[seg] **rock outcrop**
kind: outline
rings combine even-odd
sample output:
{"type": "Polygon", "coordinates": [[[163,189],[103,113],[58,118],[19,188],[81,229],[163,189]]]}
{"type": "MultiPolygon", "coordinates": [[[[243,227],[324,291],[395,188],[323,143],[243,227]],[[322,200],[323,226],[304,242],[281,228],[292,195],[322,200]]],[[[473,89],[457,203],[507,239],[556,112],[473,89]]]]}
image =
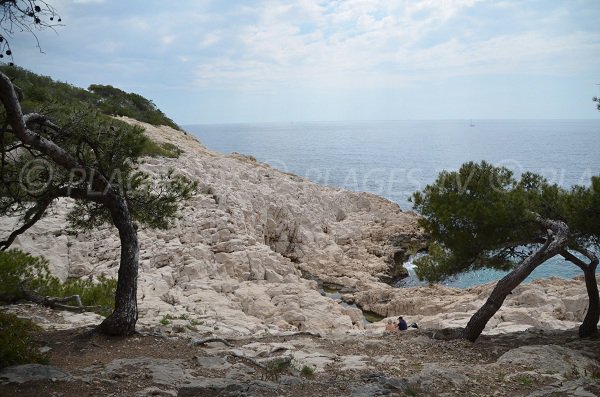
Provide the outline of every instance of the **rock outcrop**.
{"type": "MultiPolygon", "coordinates": [[[[403,315],[425,327],[434,328],[463,326],[488,295],[492,285],[460,290],[438,286],[398,289],[384,283],[402,275],[402,261],[424,245],[414,212],[402,212],[398,205],[380,197],[321,186],[300,177],[279,171],[248,156],[237,154],[225,155],[209,151],[190,135],[167,127],[156,127],[125,118],[125,121],[144,126],[148,136],[155,141],[172,143],[184,151],[179,158],[145,158],[141,167],[152,174],[164,173],[171,168],[198,181],[201,187],[199,193],[184,204],[179,216],[171,230],[140,229],[139,324],[153,327],[168,315],[173,328],[237,335],[305,330],[326,333],[365,332],[382,333],[384,323],[366,324],[357,306],[385,317],[403,315]],[[333,287],[341,291],[332,299],[325,294],[322,287],[333,287]]],[[[101,274],[116,277],[120,244],[115,231],[110,225],[88,233],[72,234],[65,229],[65,216],[72,204],[68,199],[56,204],[45,218],[16,240],[14,246],[49,259],[52,271],[63,280],[69,277],[95,277],[101,274]]],[[[488,325],[485,332],[496,333],[538,327],[572,328],[583,318],[587,300],[582,280],[546,280],[519,287],[488,325]]],[[[14,222],[6,218],[0,221],[0,234],[7,234],[14,222]]]]}
{"type": "MultiPolygon", "coordinates": [[[[531,328],[560,329],[570,329],[579,326],[585,316],[588,300],[583,277],[575,279],[566,279],[552,278],[538,280],[518,286],[506,300],[501,308],[488,323],[485,330],[486,334],[495,334],[527,330],[531,328]]],[[[384,317],[392,317],[400,314],[408,317],[411,322],[416,322],[422,327],[435,329],[464,327],[474,312],[482,306],[496,283],[491,283],[462,290],[439,285],[401,289],[383,288],[364,290],[352,295],[352,299],[365,310],[372,311],[384,317]]]]}
{"type": "MultiPolygon", "coordinates": [[[[179,158],[145,158],[141,167],[151,174],[165,173],[171,168],[200,182],[199,193],[184,204],[179,217],[171,230],[140,229],[140,269],[138,294],[141,324],[157,325],[163,316],[177,317],[185,314],[203,327],[226,333],[253,334],[259,332],[290,330],[343,331],[363,328],[362,315],[358,309],[345,307],[320,293],[319,281],[360,289],[398,272],[394,259],[404,255],[421,239],[415,214],[402,212],[397,204],[371,194],[350,192],[318,185],[300,177],[278,171],[249,157],[238,154],[224,155],[209,151],[190,135],[167,127],[155,127],[126,118],[131,123],[142,125],[151,139],[176,145],[184,151],[179,158]]],[[[92,277],[102,274],[115,277],[118,268],[119,240],[111,225],[88,233],[71,234],[65,228],[65,216],[72,204],[71,200],[62,200],[55,205],[46,217],[17,239],[14,246],[49,259],[53,273],[63,279],[70,277],[92,277]]],[[[0,224],[0,233],[7,234],[14,222],[4,218],[0,224]]]]}

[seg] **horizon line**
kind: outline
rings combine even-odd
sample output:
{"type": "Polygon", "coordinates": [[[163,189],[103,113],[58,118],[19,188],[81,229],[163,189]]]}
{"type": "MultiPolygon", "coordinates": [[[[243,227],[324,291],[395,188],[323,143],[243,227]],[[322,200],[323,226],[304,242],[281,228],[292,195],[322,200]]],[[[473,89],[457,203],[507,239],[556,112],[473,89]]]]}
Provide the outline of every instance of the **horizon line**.
{"type": "Polygon", "coordinates": [[[230,125],[253,124],[300,124],[323,123],[357,123],[390,122],[444,122],[442,121],[465,122],[508,121],[600,121],[600,118],[468,118],[424,119],[358,119],[354,120],[350,119],[342,120],[292,120],[286,121],[282,120],[248,121],[216,121],[204,122],[182,123],[176,123],[181,126],[212,125],[230,125]]]}

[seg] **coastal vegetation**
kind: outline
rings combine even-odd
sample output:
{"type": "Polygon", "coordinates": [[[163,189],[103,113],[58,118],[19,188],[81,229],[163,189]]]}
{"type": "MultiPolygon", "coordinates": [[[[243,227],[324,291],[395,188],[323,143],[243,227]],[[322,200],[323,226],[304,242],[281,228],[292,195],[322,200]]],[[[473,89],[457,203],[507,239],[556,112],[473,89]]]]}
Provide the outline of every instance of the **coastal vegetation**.
{"type": "MultiPolygon", "coordinates": [[[[47,260],[41,257],[36,257],[15,249],[0,251],[0,303],[7,304],[25,301],[32,301],[48,307],[54,307],[74,311],[92,311],[105,316],[109,315],[114,308],[114,297],[117,281],[100,275],[97,280],[87,279],[68,279],[64,283],[50,273],[47,260]],[[75,300],[79,305],[69,305],[65,304],[75,300]]],[[[12,313],[0,311],[0,369],[8,366],[29,363],[47,363],[47,357],[39,351],[39,347],[34,337],[42,331],[32,320],[20,318],[12,313]]]]}
{"type": "Polygon", "coordinates": [[[34,336],[42,331],[32,320],[20,318],[14,314],[6,312],[0,311],[0,369],[10,366],[15,365],[31,363],[48,363],[48,359],[44,354],[40,352],[38,344],[34,343],[34,336]]]}
{"type": "Polygon", "coordinates": [[[88,87],[88,91],[92,94],[90,98],[102,113],[110,115],[125,116],[154,125],[166,125],[176,129],[180,129],[178,125],[169,118],[151,101],[136,93],[128,93],[118,88],[108,85],[103,85],[93,84],[88,87]]]}
{"type": "Polygon", "coordinates": [[[111,278],[101,275],[95,280],[91,278],[71,278],[63,282],[50,273],[48,261],[42,257],[37,257],[15,249],[0,251],[0,303],[12,303],[27,300],[33,301],[49,307],[59,307],[63,309],[77,311],[89,310],[105,316],[110,314],[114,308],[114,297],[117,281],[111,278]],[[71,301],[76,301],[77,306],[64,304],[71,301]]]}
{"type": "MultiPolygon", "coordinates": [[[[139,169],[140,158],[152,147],[142,128],[130,125],[105,115],[94,103],[89,101],[86,91],[34,75],[19,68],[3,67],[0,71],[0,97],[3,107],[0,114],[2,120],[0,176],[0,215],[16,217],[21,221],[0,244],[2,250],[8,249],[18,236],[26,231],[44,216],[55,201],[61,198],[75,199],[75,204],[67,219],[73,230],[94,228],[106,223],[113,224],[118,231],[121,244],[121,258],[115,296],[115,310],[101,323],[100,330],[108,334],[127,335],[134,333],[137,319],[137,304],[136,300],[139,248],[137,235],[138,223],[153,228],[168,228],[176,215],[179,201],[189,198],[196,191],[196,183],[171,171],[157,178],[151,177],[139,169]]],[[[160,147],[170,153],[178,154],[171,147],[160,147]]]]}
{"type": "Polygon", "coordinates": [[[169,118],[150,100],[136,93],[128,93],[113,86],[93,84],[86,90],[67,83],[55,81],[50,77],[38,75],[17,66],[0,65],[0,71],[8,77],[19,89],[22,93],[21,105],[24,112],[28,113],[54,107],[58,105],[79,107],[84,106],[93,109],[99,113],[111,116],[125,116],[154,125],[166,125],[179,130],[179,126],[169,118]]]}
{"type": "Polygon", "coordinates": [[[579,328],[579,336],[584,337],[596,334],[600,313],[600,301],[596,277],[600,236],[600,176],[593,176],[589,186],[576,186],[569,190],[549,182],[537,173],[525,172],[517,179],[508,168],[492,166],[486,162],[476,163],[470,162],[462,165],[458,171],[440,173],[436,181],[413,195],[414,208],[422,215],[420,222],[433,241],[427,254],[415,261],[417,276],[433,283],[462,272],[483,268],[510,270],[496,285],[486,302],[472,317],[462,333],[463,337],[472,341],[477,339],[490,319],[501,307],[506,297],[538,267],[550,259],[558,256],[583,270],[589,301],[586,317],[579,328]]]}

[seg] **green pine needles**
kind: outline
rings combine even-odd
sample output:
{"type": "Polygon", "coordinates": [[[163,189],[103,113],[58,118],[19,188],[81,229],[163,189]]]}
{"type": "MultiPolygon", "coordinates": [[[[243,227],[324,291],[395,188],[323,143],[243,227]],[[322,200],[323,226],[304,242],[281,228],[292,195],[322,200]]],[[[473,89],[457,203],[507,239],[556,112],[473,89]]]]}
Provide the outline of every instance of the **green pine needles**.
{"type": "Polygon", "coordinates": [[[590,187],[576,186],[569,190],[547,182],[542,176],[527,171],[517,179],[510,170],[503,167],[496,167],[486,162],[476,163],[470,162],[462,165],[458,171],[441,173],[433,184],[426,187],[423,191],[414,193],[412,199],[416,210],[422,215],[421,224],[432,239],[428,254],[415,261],[417,274],[421,279],[437,282],[461,272],[483,268],[510,270],[544,241],[547,229],[537,221],[538,217],[561,220],[567,223],[572,235],[570,247],[576,251],[579,246],[597,250],[600,233],[600,176],[592,177],[590,187]]]}
{"type": "Polygon", "coordinates": [[[422,214],[421,224],[433,240],[427,255],[415,261],[417,276],[433,283],[462,272],[482,268],[490,268],[511,271],[496,283],[489,297],[480,309],[474,313],[461,335],[468,340],[475,341],[481,333],[489,320],[499,309],[508,295],[538,267],[553,257],[560,256],[583,271],[589,302],[585,317],[579,328],[579,336],[586,337],[598,334],[597,325],[600,319],[600,296],[596,279],[600,232],[600,177],[594,175],[589,186],[576,186],[568,190],[549,182],[538,174],[527,172],[517,178],[506,168],[493,166],[486,162],[476,163],[470,161],[454,172],[443,171],[433,184],[413,195],[414,208],[422,214]]]}
{"type": "Polygon", "coordinates": [[[92,307],[94,312],[106,316],[111,313],[114,308],[114,297],[116,286],[116,280],[101,275],[97,280],[93,281],[89,279],[69,279],[63,283],[50,273],[47,260],[41,257],[36,257],[15,249],[0,252],[0,302],[12,303],[27,299],[25,290],[43,297],[55,297],[60,298],[75,295],[79,295],[84,306],[92,307]]]}

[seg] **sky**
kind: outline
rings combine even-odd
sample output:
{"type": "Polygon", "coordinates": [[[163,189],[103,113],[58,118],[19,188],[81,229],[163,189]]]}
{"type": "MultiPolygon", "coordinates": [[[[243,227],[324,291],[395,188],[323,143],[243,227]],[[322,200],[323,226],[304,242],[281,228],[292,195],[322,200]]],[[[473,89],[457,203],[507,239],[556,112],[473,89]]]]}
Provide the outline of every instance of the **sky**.
{"type": "Polygon", "coordinates": [[[35,39],[27,33],[15,33],[11,39],[15,63],[32,71],[85,88],[92,84],[108,84],[146,96],[178,124],[221,123],[431,119],[564,119],[585,118],[600,119],[591,97],[600,95],[600,5],[599,0],[324,0],[179,0],[175,1],[133,0],[47,0],[59,12],[64,26],[37,32],[43,53],[35,46],[35,39]]]}

